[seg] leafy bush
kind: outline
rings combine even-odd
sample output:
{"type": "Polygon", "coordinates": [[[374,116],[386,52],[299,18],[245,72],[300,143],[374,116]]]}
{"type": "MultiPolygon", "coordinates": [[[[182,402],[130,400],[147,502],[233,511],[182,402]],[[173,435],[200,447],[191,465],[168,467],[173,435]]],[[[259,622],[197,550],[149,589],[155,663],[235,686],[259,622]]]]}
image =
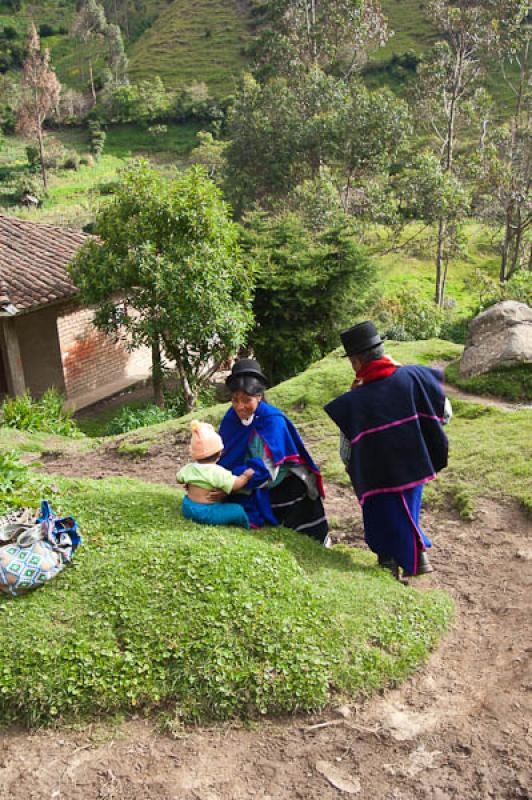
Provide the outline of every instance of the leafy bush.
{"type": "Polygon", "coordinates": [[[79,170],[81,161],[77,153],[73,152],[73,153],[69,154],[65,160],[63,165],[64,169],[69,170],[73,170],[75,171],[79,170]]]}
{"type": "Polygon", "coordinates": [[[98,160],[102,154],[105,146],[106,134],[102,129],[99,120],[89,120],[89,130],[91,151],[95,159],[98,160]]]}
{"type": "Polygon", "coordinates": [[[44,191],[42,183],[38,178],[28,174],[23,174],[15,181],[14,188],[13,197],[16,203],[24,205],[36,204],[40,205],[44,196],[44,191]]]}
{"type": "Polygon", "coordinates": [[[150,404],[142,408],[132,408],[128,406],[124,406],[119,413],[109,424],[106,431],[106,435],[113,435],[125,433],[139,428],[160,423],[173,419],[177,416],[172,408],[162,408],[154,404],[150,404]]]}
{"type": "Polygon", "coordinates": [[[2,419],[2,424],[7,427],[30,432],[45,432],[67,436],[80,436],[80,432],[72,417],[72,413],[64,409],[64,398],[54,389],[49,389],[37,400],[31,397],[29,393],[5,400],[0,408],[0,412],[2,419]]]}
{"type": "Polygon", "coordinates": [[[29,471],[16,457],[13,453],[0,453],[0,496],[12,495],[18,492],[25,486],[29,479],[29,471]]]}
{"type": "Polygon", "coordinates": [[[389,338],[399,341],[432,339],[439,336],[444,322],[444,312],[435,305],[432,301],[425,298],[414,286],[400,289],[393,298],[379,297],[370,304],[370,315],[377,323],[382,332],[389,338]]]}
{"type": "Polygon", "coordinates": [[[28,145],[25,149],[29,168],[32,172],[36,172],[40,169],[41,165],[40,155],[38,146],[32,145],[28,145]]]}

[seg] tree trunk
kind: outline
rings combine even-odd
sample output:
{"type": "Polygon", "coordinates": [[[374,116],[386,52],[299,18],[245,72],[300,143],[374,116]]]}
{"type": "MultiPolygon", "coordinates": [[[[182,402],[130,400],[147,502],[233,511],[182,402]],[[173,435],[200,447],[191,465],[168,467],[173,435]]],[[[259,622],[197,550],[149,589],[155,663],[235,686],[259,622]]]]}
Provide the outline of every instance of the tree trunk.
{"type": "Polygon", "coordinates": [[[93,99],[95,105],[97,100],[96,95],[93,72],[92,59],[89,58],[89,72],[90,80],[91,92],[93,99]]]}
{"type": "Polygon", "coordinates": [[[45,158],[43,136],[42,127],[39,123],[37,133],[38,139],[39,151],[41,167],[41,172],[45,193],[47,193],[48,189],[48,184],[46,168],[45,163],[45,158]]]}
{"type": "MultiPolygon", "coordinates": [[[[528,64],[529,42],[527,41],[521,56],[519,80],[514,115],[511,121],[511,136],[508,156],[512,171],[510,191],[514,197],[517,189],[517,182],[515,172],[515,154],[519,130],[522,123],[521,117],[523,110],[524,91],[528,81],[528,64]]],[[[505,225],[505,230],[502,251],[499,278],[501,284],[505,282],[515,270],[519,253],[520,241],[519,246],[515,251],[511,269],[508,268],[511,241],[513,237],[512,225],[513,221],[513,204],[512,202],[506,214],[505,225]]]]}
{"type": "Polygon", "coordinates": [[[152,375],[153,397],[155,404],[162,408],[164,407],[163,382],[163,376],[159,336],[157,335],[152,342],[152,375]]]}
{"type": "Polygon", "coordinates": [[[502,248],[501,260],[499,276],[499,281],[502,285],[507,279],[507,275],[510,246],[512,234],[511,222],[512,220],[512,207],[511,205],[507,208],[505,222],[505,233],[502,248]]]}
{"type": "Polygon", "coordinates": [[[436,305],[440,308],[443,304],[444,296],[444,277],[445,273],[444,258],[444,247],[446,231],[446,222],[444,219],[440,219],[438,226],[438,237],[436,261],[436,273],[435,300],[436,305]]]}

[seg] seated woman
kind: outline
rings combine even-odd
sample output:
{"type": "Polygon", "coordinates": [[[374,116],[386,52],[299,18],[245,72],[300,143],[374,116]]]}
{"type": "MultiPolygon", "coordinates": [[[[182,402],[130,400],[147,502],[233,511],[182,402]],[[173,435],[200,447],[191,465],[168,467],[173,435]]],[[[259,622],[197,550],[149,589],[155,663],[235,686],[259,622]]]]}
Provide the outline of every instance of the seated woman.
{"type": "Polygon", "coordinates": [[[245,491],[231,495],[231,502],[239,502],[244,506],[253,527],[260,527],[267,523],[286,526],[312,537],[329,547],[328,524],[322,501],[324,494],[320,472],[307,451],[295,426],[280,410],[268,404],[264,398],[267,382],[257,361],[250,359],[241,359],[235,363],[226,383],[231,392],[231,407],[224,416],[220,428],[224,449],[219,464],[237,475],[250,467],[255,472],[245,491]]]}

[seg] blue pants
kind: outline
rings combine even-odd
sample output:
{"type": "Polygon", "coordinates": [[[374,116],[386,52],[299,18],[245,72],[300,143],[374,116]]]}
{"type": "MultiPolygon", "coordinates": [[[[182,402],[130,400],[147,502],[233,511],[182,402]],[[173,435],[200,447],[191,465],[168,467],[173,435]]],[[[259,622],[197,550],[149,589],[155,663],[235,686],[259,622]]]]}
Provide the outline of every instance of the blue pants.
{"type": "Polygon", "coordinates": [[[185,495],[182,505],[182,512],[184,517],[204,525],[234,525],[250,529],[250,523],[247,515],[242,506],[236,503],[228,503],[201,504],[192,501],[185,495]]]}
{"type": "Polygon", "coordinates": [[[393,559],[408,572],[415,575],[417,571],[417,557],[419,552],[431,547],[431,542],[419,525],[423,486],[418,486],[407,490],[373,495],[365,500],[363,508],[365,539],[370,549],[378,555],[393,559]]]}

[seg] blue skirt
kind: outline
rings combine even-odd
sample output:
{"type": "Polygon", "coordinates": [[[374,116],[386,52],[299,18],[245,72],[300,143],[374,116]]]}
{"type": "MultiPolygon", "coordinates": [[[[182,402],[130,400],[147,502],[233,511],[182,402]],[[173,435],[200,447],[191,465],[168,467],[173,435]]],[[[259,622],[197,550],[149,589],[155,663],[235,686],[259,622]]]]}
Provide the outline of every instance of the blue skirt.
{"type": "Polygon", "coordinates": [[[225,503],[202,504],[191,501],[188,496],[184,496],[182,504],[182,512],[184,517],[204,525],[233,525],[250,529],[250,523],[247,514],[240,504],[227,502],[225,503]]]}
{"type": "Polygon", "coordinates": [[[363,507],[363,517],[366,542],[372,551],[381,557],[392,558],[408,573],[415,575],[417,571],[417,554],[433,545],[422,530],[419,524],[423,487],[421,485],[404,491],[378,494],[366,498],[363,507]]]}

